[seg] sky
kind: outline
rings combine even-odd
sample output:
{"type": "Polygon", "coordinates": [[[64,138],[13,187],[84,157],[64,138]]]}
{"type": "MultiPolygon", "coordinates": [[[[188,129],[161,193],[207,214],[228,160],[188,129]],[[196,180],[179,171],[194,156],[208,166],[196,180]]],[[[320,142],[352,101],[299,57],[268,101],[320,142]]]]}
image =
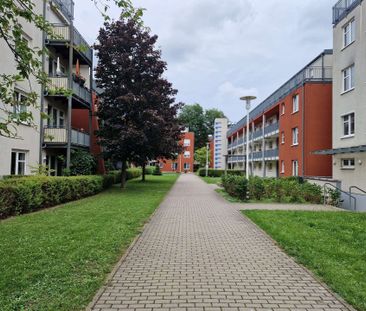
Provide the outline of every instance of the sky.
{"type": "MultiPolygon", "coordinates": [[[[159,35],[158,46],[162,51],[162,56],[169,66],[166,76],[178,91],[177,100],[187,104],[200,103],[205,109],[214,108],[222,110],[231,122],[238,122],[245,114],[244,103],[238,99],[245,95],[254,95],[258,97],[252,106],[254,107],[267,97],[325,49],[332,48],[332,7],[337,0],[308,0],[304,1],[284,0],[164,0],[134,0],[134,6],[145,8],[143,20],[145,25],[150,28],[152,33],[159,35]]],[[[90,0],[75,0],[75,25],[89,43],[94,43],[103,21],[100,13],[90,0]]],[[[108,14],[116,19],[120,13],[117,7],[111,7],[108,14]]]]}

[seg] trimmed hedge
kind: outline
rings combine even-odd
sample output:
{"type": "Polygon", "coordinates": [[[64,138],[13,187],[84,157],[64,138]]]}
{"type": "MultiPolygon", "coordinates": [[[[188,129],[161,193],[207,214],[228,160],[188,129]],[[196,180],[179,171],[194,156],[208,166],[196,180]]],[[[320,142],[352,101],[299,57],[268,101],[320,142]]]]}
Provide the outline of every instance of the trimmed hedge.
{"type": "MultiPolygon", "coordinates": [[[[41,209],[58,205],[67,202],[76,200],[96,194],[110,187],[114,184],[119,183],[121,173],[116,171],[103,176],[83,176],[61,177],[31,176],[16,178],[10,178],[0,181],[0,219],[12,216],[32,212],[41,209]]],[[[141,169],[127,169],[127,180],[141,176],[141,169]]]]}
{"type": "MultiPolygon", "coordinates": [[[[208,177],[220,177],[224,176],[225,172],[225,170],[212,169],[208,169],[208,177]]],[[[234,175],[244,175],[244,173],[243,171],[233,170],[227,170],[227,174],[234,175]]],[[[206,175],[206,169],[204,168],[200,168],[198,171],[198,175],[202,177],[205,177],[206,175]]]]}
{"type": "Polygon", "coordinates": [[[282,203],[309,203],[318,204],[322,203],[322,189],[320,186],[307,182],[302,179],[290,177],[291,178],[272,178],[250,177],[249,180],[241,176],[229,176],[222,176],[222,183],[226,192],[232,196],[240,199],[244,201],[247,199],[245,194],[248,190],[249,199],[258,201],[265,200],[282,203]]]}

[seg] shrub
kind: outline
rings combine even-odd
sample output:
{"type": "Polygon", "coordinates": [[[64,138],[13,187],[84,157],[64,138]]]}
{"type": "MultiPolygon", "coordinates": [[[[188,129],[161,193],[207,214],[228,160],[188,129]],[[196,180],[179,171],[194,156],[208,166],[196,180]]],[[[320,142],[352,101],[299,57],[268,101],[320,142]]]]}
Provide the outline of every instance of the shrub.
{"type": "Polygon", "coordinates": [[[70,171],[70,175],[74,176],[83,175],[90,175],[94,173],[95,173],[96,167],[96,161],[92,154],[86,151],[82,150],[72,150],[71,156],[70,171]]]}
{"type": "MultiPolygon", "coordinates": [[[[126,170],[126,180],[128,180],[140,177],[142,174],[142,170],[139,168],[131,168],[126,170]]],[[[116,170],[114,171],[109,171],[107,175],[110,176],[112,176],[113,180],[113,184],[117,184],[121,182],[121,172],[120,170],[116,170]]]]}
{"type": "Polygon", "coordinates": [[[234,197],[238,198],[243,201],[247,199],[248,183],[247,179],[245,177],[241,176],[228,174],[228,175],[222,177],[222,183],[225,190],[228,194],[234,197]]]}
{"type": "MultiPolygon", "coordinates": [[[[221,177],[225,174],[225,170],[211,169],[209,169],[208,172],[208,176],[211,177],[221,177]]],[[[236,175],[243,175],[244,173],[243,171],[233,170],[227,170],[227,174],[236,175]]],[[[205,177],[206,175],[206,169],[204,168],[202,168],[198,170],[198,175],[202,177],[205,177]]]]}
{"type": "Polygon", "coordinates": [[[306,202],[309,202],[315,204],[321,204],[323,200],[323,192],[321,186],[307,182],[306,181],[303,185],[302,189],[303,197],[306,202]]]}
{"type": "Polygon", "coordinates": [[[250,198],[253,198],[257,200],[261,200],[265,194],[265,190],[264,179],[256,176],[257,177],[250,177],[249,181],[248,182],[248,189],[250,196],[250,198]]]}
{"type": "Polygon", "coordinates": [[[154,169],[155,171],[155,166],[146,166],[145,169],[145,174],[148,175],[153,175],[154,169]]]}
{"type": "Polygon", "coordinates": [[[158,165],[156,165],[154,171],[153,170],[153,175],[158,176],[162,175],[160,168],[160,166],[158,165]]]}

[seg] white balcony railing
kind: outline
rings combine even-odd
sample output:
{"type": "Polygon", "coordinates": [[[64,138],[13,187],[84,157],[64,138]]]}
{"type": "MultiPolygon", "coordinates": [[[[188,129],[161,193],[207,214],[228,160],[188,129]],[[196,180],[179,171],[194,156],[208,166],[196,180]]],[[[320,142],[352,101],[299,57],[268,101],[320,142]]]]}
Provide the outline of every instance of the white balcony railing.
{"type": "MultiPolygon", "coordinates": [[[[44,130],[44,142],[47,143],[62,144],[66,144],[68,141],[68,130],[64,128],[58,128],[46,127],[44,130]]],[[[71,132],[71,144],[86,147],[90,147],[90,135],[87,133],[74,129],[72,129],[71,132]]]]}

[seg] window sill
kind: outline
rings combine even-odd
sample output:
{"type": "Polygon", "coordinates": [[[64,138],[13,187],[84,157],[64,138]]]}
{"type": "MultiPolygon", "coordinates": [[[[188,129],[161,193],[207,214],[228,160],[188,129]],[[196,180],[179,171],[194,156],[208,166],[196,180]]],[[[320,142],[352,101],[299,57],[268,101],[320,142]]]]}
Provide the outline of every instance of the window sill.
{"type": "Polygon", "coordinates": [[[356,88],[354,87],[351,88],[340,93],[342,94],[339,95],[344,95],[354,90],[356,88]]]}
{"type": "Polygon", "coordinates": [[[294,111],[290,114],[295,115],[293,114],[299,113],[299,110],[295,111],[294,111]]]}
{"type": "Polygon", "coordinates": [[[342,140],[347,139],[354,138],[355,136],[355,134],[350,134],[352,135],[346,135],[341,137],[342,140]]]}
{"type": "Polygon", "coordinates": [[[296,143],[298,144],[292,144],[291,147],[296,147],[300,144],[296,143]]]}
{"type": "Polygon", "coordinates": [[[355,167],[351,167],[347,168],[348,167],[342,167],[341,170],[346,170],[350,171],[351,170],[355,170],[355,167]]]}
{"type": "Polygon", "coordinates": [[[354,39],[352,42],[347,45],[343,46],[344,47],[340,50],[343,51],[350,46],[354,44],[353,43],[356,41],[354,39]]]}

